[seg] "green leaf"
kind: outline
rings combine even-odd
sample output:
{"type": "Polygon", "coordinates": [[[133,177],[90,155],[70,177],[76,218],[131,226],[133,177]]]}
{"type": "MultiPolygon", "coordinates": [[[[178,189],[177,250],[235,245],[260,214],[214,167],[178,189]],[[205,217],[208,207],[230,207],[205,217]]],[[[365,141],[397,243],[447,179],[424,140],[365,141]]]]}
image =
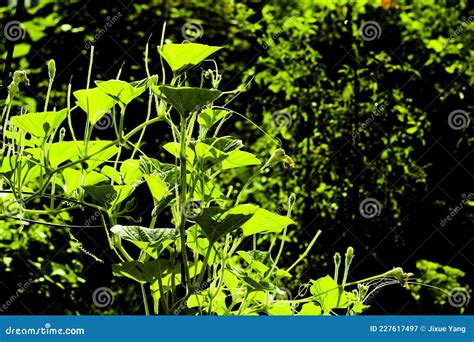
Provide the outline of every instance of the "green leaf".
{"type": "Polygon", "coordinates": [[[114,207],[126,199],[135,189],[135,187],[128,185],[118,185],[114,186],[110,185],[93,185],[89,186],[83,186],[84,190],[98,203],[103,207],[109,209],[114,207]]]}
{"type": "Polygon", "coordinates": [[[111,80],[107,81],[95,81],[99,89],[116,101],[123,107],[127,105],[134,99],[142,94],[146,89],[146,82],[145,86],[135,87],[126,82],[119,80],[111,80]]]}
{"type": "Polygon", "coordinates": [[[44,138],[50,135],[53,131],[57,129],[67,116],[67,109],[64,109],[58,112],[50,112],[30,113],[18,116],[14,116],[10,119],[10,123],[15,126],[19,128],[23,131],[29,133],[34,136],[40,138],[44,138]]]}
{"type": "Polygon", "coordinates": [[[243,258],[249,265],[253,269],[262,275],[270,268],[273,264],[270,253],[268,252],[254,250],[252,251],[238,251],[237,254],[243,258]]]}
{"type": "Polygon", "coordinates": [[[260,165],[261,163],[259,159],[253,154],[248,152],[238,150],[234,150],[228,154],[228,158],[225,159],[222,164],[222,169],[228,169],[241,167],[245,166],[256,165],[260,165]]]}
{"type": "Polygon", "coordinates": [[[122,176],[123,182],[125,184],[138,184],[143,174],[140,170],[140,160],[138,159],[128,159],[124,161],[120,167],[120,172],[122,176]]]}
{"type": "Polygon", "coordinates": [[[204,106],[214,101],[222,95],[221,91],[214,89],[206,89],[194,87],[174,87],[162,85],[160,86],[153,86],[152,89],[155,93],[165,101],[176,109],[181,115],[185,116],[200,109],[204,106]]]}
{"type": "MultiPolygon", "coordinates": [[[[87,170],[92,170],[96,167],[104,163],[108,160],[118,152],[118,146],[112,146],[105,148],[112,142],[105,140],[99,140],[95,141],[90,141],[88,145],[88,155],[94,155],[86,161],[87,166],[87,170]]],[[[85,158],[85,147],[83,142],[79,145],[80,155],[85,158]]]]}
{"type": "Polygon", "coordinates": [[[93,171],[78,170],[69,168],[62,171],[62,175],[64,180],[64,192],[69,195],[75,190],[79,188],[82,184],[84,186],[93,185],[107,180],[107,178],[103,175],[97,172],[93,171]]]}
{"type": "Polygon", "coordinates": [[[347,307],[348,301],[343,289],[337,285],[337,283],[328,275],[315,281],[310,289],[311,293],[316,301],[319,302],[324,312],[326,313],[336,308],[342,308],[347,307]]]}
{"type": "MultiPolygon", "coordinates": [[[[179,158],[180,148],[180,144],[176,142],[169,142],[164,145],[163,148],[177,158],[179,158]]],[[[189,166],[192,166],[195,158],[195,154],[193,150],[187,146],[186,151],[186,158],[189,166]]]]}
{"type": "Polygon", "coordinates": [[[200,63],[209,56],[222,48],[222,47],[203,45],[205,44],[190,43],[186,44],[167,44],[158,48],[158,51],[166,61],[173,71],[176,73],[182,72],[200,63]]]}
{"type": "Polygon", "coordinates": [[[224,152],[228,153],[239,149],[243,147],[243,145],[242,140],[233,138],[229,136],[223,136],[225,137],[213,138],[206,138],[202,140],[202,142],[208,145],[210,145],[224,152]]]}
{"type": "Polygon", "coordinates": [[[256,291],[272,291],[276,289],[277,289],[277,287],[269,282],[263,280],[257,281],[249,276],[245,276],[239,279],[243,282],[243,283],[247,285],[247,286],[251,292],[256,291]]]}
{"type": "Polygon", "coordinates": [[[161,178],[157,173],[149,175],[144,175],[145,180],[149,188],[153,198],[154,204],[157,205],[163,198],[168,192],[168,189],[166,184],[161,178]]]}
{"type": "Polygon", "coordinates": [[[170,262],[166,260],[160,259],[145,262],[137,261],[124,262],[122,263],[112,265],[112,271],[115,276],[122,276],[127,277],[136,281],[143,284],[148,283],[153,284],[151,283],[155,282],[159,274],[158,270],[161,270],[162,276],[166,274],[170,273],[170,262]]]}
{"type": "Polygon", "coordinates": [[[262,208],[258,208],[255,212],[251,219],[250,219],[242,225],[243,232],[244,236],[248,236],[259,233],[265,233],[269,232],[278,233],[282,231],[286,227],[291,224],[296,224],[291,218],[273,213],[262,208]]]}
{"type": "MultiPolygon", "coordinates": [[[[79,151],[77,150],[77,146],[75,142],[62,141],[60,142],[53,143],[50,145],[48,145],[48,157],[49,163],[52,168],[56,168],[65,161],[70,160],[79,155],[79,151]]],[[[42,164],[41,156],[41,152],[44,148],[30,148],[25,150],[25,152],[30,154],[37,160],[42,164]]]]}
{"type": "Polygon", "coordinates": [[[138,226],[128,226],[116,225],[111,228],[111,232],[119,236],[123,239],[133,242],[161,242],[165,240],[175,240],[178,238],[179,234],[177,230],[173,228],[149,228],[138,226]]]}
{"type": "Polygon", "coordinates": [[[120,172],[115,169],[114,167],[107,165],[106,165],[101,169],[101,173],[111,179],[116,183],[122,185],[123,185],[122,177],[121,176],[120,172]]]}
{"type": "Polygon", "coordinates": [[[239,205],[229,210],[227,210],[215,207],[211,208],[203,208],[201,215],[197,216],[195,220],[199,225],[211,243],[215,242],[221,237],[230,232],[242,226],[245,222],[249,221],[259,207],[249,204],[245,204],[243,205],[239,205]]]}
{"type": "Polygon", "coordinates": [[[195,149],[196,155],[198,159],[203,166],[204,170],[212,166],[217,164],[227,158],[228,156],[227,154],[213,147],[200,142],[196,144],[195,149]]]}
{"type": "Polygon", "coordinates": [[[198,115],[198,123],[203,127],[208,130],[215,124],[226,116],[227,112],[226,110],[219,109],[215,110],[210,108],[208,108],[204,110],[198,115]]]}
{"type": "Polygon", "coordinates": [[[291,308],[291,303],[287,301],[280,301],[272,304],[268,310],[267,308],[267,312],[269,315],[278,316],[292,316],[293,312],[291,308]]]}
{"type": "Polygon", "coordinates": [[[303,305],[299,313],[299,315],[312,316],[317,316],[321,315],[322,311],[320,306],[313,303],[307,303],[303,305]]]}
{"type": "Polygon", "coordinates": [[[96,88],[84,89],[76,91],[73,94],[77,100],[77,105],[85,111],[92,125],[94,125],[112,108],[114,104],[114,100],[97,87],[96,88]]]}

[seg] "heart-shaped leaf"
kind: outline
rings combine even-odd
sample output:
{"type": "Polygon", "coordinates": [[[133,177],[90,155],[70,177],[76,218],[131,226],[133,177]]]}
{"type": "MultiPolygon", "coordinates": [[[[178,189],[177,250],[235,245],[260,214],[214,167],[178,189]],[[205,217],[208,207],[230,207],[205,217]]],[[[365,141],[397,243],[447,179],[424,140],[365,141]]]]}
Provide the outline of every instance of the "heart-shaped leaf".
{"type": "Polygon", "coordinates": [[[269,211],[262,208],[258,208],[254,213],[252,217],[242,225],[243,232],[244,236],[248,236],[259,233],[263,233],[270,232],[277,233],[281,232],[284,228],[291,224],[296,224],[291,218],[273,213],[269,211]]]}
{"type": "Polygon", "coordinates": [[[251,153],[239,150],[235,150],[228,153],[228,158],[225,159],[222,164],[222,169],[228,169],[254,165],[260,165],[261,163],[259,159],[255,155],[251,153]]]}
{"type": "Polygon", "coordinates": [[[213,208],[203,208],[202,213],[198,216],[195,219],[211,243],[215,242],[221,237],[230,232],[237,229],[250,220],[259,207],[251,204],[245,204],[243,205],[239,205],[228,210],[215,207],[213,208]]]}
{"type": "Polygon", "coordinates": [[[179,73],[197,65],[212,54],[221,49],[223,47],[209,46],[204,44],[192,43],[188,43],[186,44],[167,44],[158,48],[158,51],[166,61],[171,68],[175,73],[179,73]]]}
{"type": "Polygon", "coordinates": [[[67,109],[64,109],[58,112],[48,112],[30,113],[18,116],[14,116],[10,119],[10,123],[15,126],[19,128],[23,131],[29,133],[34,136],[38,138],[44,138],[48,136],[56,129],[57,129],[67,116],[67,109]]]}
{"type": "Polygon", "coordinates": [[[175,240],[179,237],[179,232],[173,228],[149,228],[138,226],[128,226],[116,225],[111,228],[111,232],[119,236],[123,239],[133,242],[161,242],[165,240],[175,240]]]}
{"type": "Polygon", "coordinates": [[[343,289],[337,285],[337,283],[328,275],[315,281],[310,289],[311,294],[312,294],[317,302],[319,302],[324,312],[326,313],[333,309],[338,308],[342,308],[347,307],[348,301],[343,289]]]}
{"type": "Polygon", "coordinates": [[[204,106],[214,101],[222,95],[221,91],[214,89],[208,89],[192,87],[174,87],[162,85],[163,86],[153,86],[152,89],[157,95],[174,108],[182,115],[185,116],[200,109],[204,106]]]}
{"type": "Polygon", "coordinates": [[[120,80],[111,80],[107,81],[95,81],[99,89],[116,101],[123,107],[127,105],[134,99],[142,94],[146,89],[146,84],[139,87],[134,87],[128,83],[120,80]]]}
{"type": "Polygon", "coordinates": [[[114,103],[114,99],[112,98],[97,87],[95,88],[77,90],[73,94],[77,100],[77,104],[87,115],[92,125],[94,125],[113,107],[114,103]]]}

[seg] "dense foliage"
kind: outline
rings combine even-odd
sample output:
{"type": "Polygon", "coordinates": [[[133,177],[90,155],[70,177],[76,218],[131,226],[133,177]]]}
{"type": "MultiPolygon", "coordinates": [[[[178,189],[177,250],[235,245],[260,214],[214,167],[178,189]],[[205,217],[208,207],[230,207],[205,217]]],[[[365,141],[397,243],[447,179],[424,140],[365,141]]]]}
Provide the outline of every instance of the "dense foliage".
{"type": "MultiPolygon", "coordinates": [[[[337,278],[333,273],[333,256],[338,251],[354,245],[361,261],[347,274],[351,283],[401,264],[413,271],[420,282],[442,289],[426,291],[419,285],[412,287],[415,300],[447,306],[446,294],[453,289],[466,289],[461,269],[469,266],[463,234],[470,234],[472,197],[450,225],[422,249],[424,243],[469,193],[469,174],[462,165],[469,159],[472,138],[469,124],[453,130],[447,116],[457,110],[472,112],[472,22],[466,0],[455,6],[435,3],[280,1],[265,4],[213,2],[174,3],[132,1],[107,7],[42,1],[36,7],[26,9],[20,18],[25,36],[13,42],[6,39],[2,97],[6,98],[14,69],[27,69],[30,87],[25,87],[26,75],[18,73],[19,93],[2,107],[12,118],[26,113],[46,112],[49,107],[59,118],[16,127],[27,132],[31,150],[17,147],[12,150],[37,164],[12,187],[5,179],[2,188],[7,209],[34,223],[25,222],[17,231],[18,218],[3,218],[0,228],[1,274],[8,274],[7,289],[32,278],[44,303],[62,297],[67,308],[57,304],[49,312],[99,312],[90,302],[91,292],[99,286],[113,287],[120,302],[111,311],[130,313],[127,307],[139,305],[135,287],[120,278],[96,280],[112,272],[109,265],[117,258],[111,251],[117,250],[123,261],[112,269],[116,273],[151,286],[155,310],[169,313],[303,313],[320,312],[314,282],[307,307],[298,306],[301,285],[325,273],[332,273],[332,278],[319,278],[331,290],[337,278]],[[249,235],[243,230],[242,242],[229,232],[213,239],[199,218],[209,218],[212,227],[220,226],[214,215],[229,215],[228,210],[250,210],[249,215],[258,203],[267,213],[299,223],[298,229],[282,224],[273,233],[260,233],[251,241],[252,248],[240,251],[224,248],[232,242],[244,243],[249,235]],[[192,60],[193,70],[175,56],[159,54],[156,47],[179,43],[184,39],[226,47],[218,52],[215,63],[192,60]],[[184,157],[192,159],[183,197],[184,180],[176,179],[183,161],[178,139],[185,126],[189,134],[184,140],[192,148],[184,157]],[[230,134],[244,141],[253,167],[233,168],[225,166],[229,153],[243,151],[240,140],[232,140],[230,134]],[[144,229],[153,229],[160,211],[166,221],[175,225],[174,235],[158,238],[144,229]],[[94,63],[90,65],[94,80],[130,79],[132,82],[98,82],[91,90],[88,74],[91,46],[95,44],[94,63]],[[120,236],[143,250],[139,255],[121,251],[120,236]],[[179,85],[203,88],[198,93],[174,94],[172,87],[179,85]],[[45,77],[45,60],[55,57],[57,74],[45,77]],[[10,196],[12,190],[40,194],[23,207],[24,196],[10,196]],[[193,262],[182,270],[169,263],[192,256],[193,262]],[[35,139],[35,132],[58,149],[51,153],[35,139]],[[139,139],[125,144],[126,134],[138,127],[139,139]],[[186,116],[186,109],[193,113],[183,125],[171,112],[186,116]],[[94,226],[114,227],[110,239],[94,226]],[[182,209],[190,207],[196,217],[186,217],[183,224],[182,209]],[[150,33],[147,70],[142,60],[150,33]],[[263,305],[258,293],[270,294],[271,301],[263,305]],[[77,162],[92,152],[98,161],[77,162]],[[163,24],[167,20],[165,45],[160,42],[163,24]],[[11,198],[20,198],[20,208],[11,208],[11,198]],[[51,228],[34,222],[45,220],[58,225],[51,228]],[[223,137],[207,136],[217,126],[223,137]],[[148,253],[142,243],[153,243],[154,253],[148,253]],[[58,169],[62,176],[49,176],[48,169],[58,169]],[[27,185],[47,176],[40,187],[27,185]],[[444,246],[443,256],[429,246],[444,246]],[[285,268],[294,271],[291,279],[283,275],[285,268]],[[368,21],[376,33],[362,30],[368,21]],[[244,289],[257,291],[250,301],[244,289]],[[253,280],[270,286],[256,289],[253,280]],[[219,98],[218,103],[206,109],[200,108],[219,98]],[[254,207],[240,207],[242,201],[253,203],[254,207]],[[232,270],[218,277],[228,263],[232,270]],[[227,298],[233,293],[243,293],[243,297],[227,298]],[[184,273],[196,271],[198,280],[184,273]],[[89,16],[74,16],[85,9],[89,16]],[[167,61],[173,72],[162,69],[167,61]],[[212,190],[206,189],[205,182],[213,183],[212,190]],[[274,252],[264,258],[262,250],[274,252]],[[56,256],[56,247],[66,245],[56,256]],[[237,276],[238,287],[230,284],[237,276]],[[187,241],[181,230],[187,227],[187,241]],[[77,114],[81,107],[88,115],[77,114]]],[[[363,292],[373,305],[371,293],[359,287],[354,298],[343,305],[352,314],[365,310],[363,292]]],[[[385,302],[394,308],[406,306],[407,295],[397,293],[394,299],[403,303],[385,302]]],[[[3,138],[2,151],[20,142],[3,138]]],[[[12,181],[12,169],[2,164],[2,174],[12,181]]],[[[1,8],[1,15],[12,17],[14,8],[1,8]]],[[[16,302],[18,312],[25,310],[16,302]]]]}

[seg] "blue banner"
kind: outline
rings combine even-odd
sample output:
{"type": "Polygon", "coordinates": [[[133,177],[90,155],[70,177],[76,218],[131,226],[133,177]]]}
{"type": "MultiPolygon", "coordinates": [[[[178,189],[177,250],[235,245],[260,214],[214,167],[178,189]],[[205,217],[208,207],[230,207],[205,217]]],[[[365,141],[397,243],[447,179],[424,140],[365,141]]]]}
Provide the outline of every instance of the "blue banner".
{"type": "Polygon", "coordinates": [[[311,317],[307,316],[293,317],[229,317],[139,316],[0,316],[0,342],[21,341],[52,341],[123,342],[127,341],[214,342],[254,342],[300,342],[336,342],[341,341],[348,342],[393,341],[399,342],[413,341],[420,342],[427,341],[472,342],[474,337],[472,329],[474,316],[409,316],[311,317]]]}

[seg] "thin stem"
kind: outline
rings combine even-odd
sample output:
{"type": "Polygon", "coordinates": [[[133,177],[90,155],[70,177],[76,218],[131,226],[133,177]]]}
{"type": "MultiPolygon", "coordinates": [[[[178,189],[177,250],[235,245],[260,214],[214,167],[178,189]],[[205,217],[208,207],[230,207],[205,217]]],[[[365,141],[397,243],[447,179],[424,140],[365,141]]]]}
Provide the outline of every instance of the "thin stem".
{"type": "Polygon", "coordinates": [[[187,165],[186,150],[187,146],[186,141],[186,120],[184,116],[181,116],[180,133],[180,149],[179,153],[180,169],[180,197],[179,195],[180,203],[179,208],[180,212],[180,216],[178,228],[180,235],[182,257],[183,261],[184,273],[184,283],[186,286],[188,292],[190,289],[190,277],[189,273],[187,256],[186,245],[185,227],[186,221],[186,211],[185,204],[186,206],[187,183],[187,165]]]}
{"type": "Polygon", "coordinates": [[[145,311],[145,315],[148,316],[150,315],[149,307],[147,298],[146,291],[144,284],[140,284],[143,300],[144,307],[145,311]]]}
{"type": "Polygon", "coordinates": [[[295,266],[305,258],[311,249],[322,232],[321,230],[318,230],[316,234],[313,238],[303,254],[301,254],[299,258],[289,267],[286,271],[290,272],[295,266]]]}

